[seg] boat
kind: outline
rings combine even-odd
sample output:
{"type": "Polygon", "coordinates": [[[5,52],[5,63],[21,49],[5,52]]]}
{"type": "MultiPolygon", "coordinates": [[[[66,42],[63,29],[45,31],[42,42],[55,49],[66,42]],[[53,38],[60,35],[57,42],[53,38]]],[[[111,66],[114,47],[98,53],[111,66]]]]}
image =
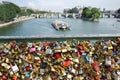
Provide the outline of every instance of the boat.
{"type": "Polygon", "coordinates": [[[70,26],[65,22],[56,20],[52,22],[53,27],[57,30],[70,30],[70,26]]]}

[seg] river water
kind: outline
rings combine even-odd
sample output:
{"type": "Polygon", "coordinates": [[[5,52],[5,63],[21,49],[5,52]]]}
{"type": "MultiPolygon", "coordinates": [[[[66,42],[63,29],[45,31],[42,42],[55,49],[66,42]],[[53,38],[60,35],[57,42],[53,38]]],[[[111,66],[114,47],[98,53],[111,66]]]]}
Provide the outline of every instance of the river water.
{"type": "Polygon", "coordinates": [[[37,36],[39,35],[44,36],[48,35],[47,36],[51,35],[55,36],[53,35],[64,35],[66,36],[73,35],[90,34],[113,34],[120,33],[120,22],[117,22],[117,19],[113,18],[103,18],[99,20],[99,22],[84,21],[84,20],[79,19],[65,18],[67,19],[63,18],[59,19],[60,20],[67,22],[71,27],[71,30],[63,31],[58,31],[54,29],[52,25],[51,26],[52,21],[56,20],[59,18],[42,18],[40,19],[34,19],[18,23],[14,24],[4,27],[0,28],[0,36],[37,36]]]}

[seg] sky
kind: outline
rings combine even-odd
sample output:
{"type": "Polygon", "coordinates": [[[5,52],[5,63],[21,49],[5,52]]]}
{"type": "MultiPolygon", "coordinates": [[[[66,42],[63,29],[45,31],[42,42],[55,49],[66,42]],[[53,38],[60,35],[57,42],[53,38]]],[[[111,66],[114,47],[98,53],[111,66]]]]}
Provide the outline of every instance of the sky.
{"type": "MultiPolygon", "coordinates": [[[[82,6],[88,7],[88,6],[100,8],[102,10],[104,8],[106,8],[106,10],[118,10],[116,9],[120,8],[120,0],[4,0],[5,1],[9,1],[14,3],[20,6],[24,7],[28,7],[30,8],[42,10],[49,11],[62,12],[64,8],[65,9],[68,8],[72,8],[76,6],[79,6],[84,7],[82,6]]],[[[0,0],[0,2],[3,1],[3,0],[0,0]]]]}

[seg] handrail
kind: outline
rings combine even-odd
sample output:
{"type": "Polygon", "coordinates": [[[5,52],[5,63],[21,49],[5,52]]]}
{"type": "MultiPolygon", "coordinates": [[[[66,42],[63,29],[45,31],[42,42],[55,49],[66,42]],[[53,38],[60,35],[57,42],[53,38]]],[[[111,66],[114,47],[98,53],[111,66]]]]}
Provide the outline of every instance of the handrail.
{"type": "Polygon", "coordinates": [[[116,37],[120,37],[120,33],[116,33],[118,34],[85,34],[71,35],[44,35],[30,36],[0,36],[0,39],[32,39],[39,38],[37,39],[48,38],[105,38],[109,37],[113,38],[116,37]]]}

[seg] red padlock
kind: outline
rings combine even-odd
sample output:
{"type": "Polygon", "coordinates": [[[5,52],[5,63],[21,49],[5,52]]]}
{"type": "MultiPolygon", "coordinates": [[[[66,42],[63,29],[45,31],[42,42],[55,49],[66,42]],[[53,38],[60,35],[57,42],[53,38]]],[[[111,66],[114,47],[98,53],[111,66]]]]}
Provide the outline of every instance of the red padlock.
{"type": "Polygon", "coordinates": [[[26,70],[29,71],[30,70],[30,66],[26,66],[26,70]]]}
{"type": "Polygon", "coordinates": [[[71,65],[71,61],[69,59],[63,62],[63,66],[68,67],[71,65]]]}
{"type": "Polygon", "coordinates": [[[61,54],[59,53],[55,53],[54,55],[56,59],[61,58],[61,54]]]}
{"type": "Polygon", "coordinates": [[[96,72],[100,72],[99,65],[97,61],[96,60],[93,64],[92,62],[92,65],[94,69],[96,72]]]}

